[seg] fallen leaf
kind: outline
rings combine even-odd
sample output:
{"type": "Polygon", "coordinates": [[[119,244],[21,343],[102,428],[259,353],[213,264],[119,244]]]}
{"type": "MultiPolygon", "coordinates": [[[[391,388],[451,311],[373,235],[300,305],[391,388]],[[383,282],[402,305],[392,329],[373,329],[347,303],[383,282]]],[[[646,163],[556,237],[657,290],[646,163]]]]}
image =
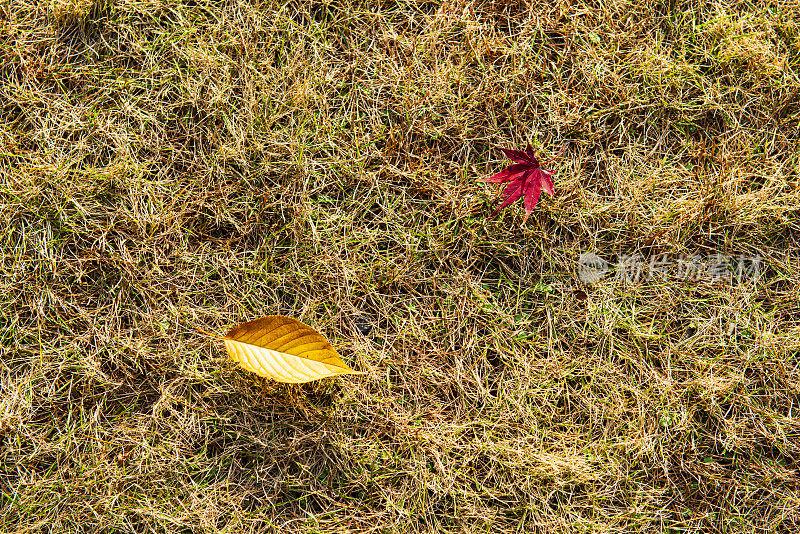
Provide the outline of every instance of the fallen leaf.
{"type": "Polygon", "coordinates": [[[303,383],[339,374],[362,374],[347,366],[336,351],[324,336],[309,326],[293,318],[277,315],[271,315],[235,326],[223,338],[227,352],[233,360],[239,363],[241,367],[262,377],[267,377],[283,383],[303,383]]]}
{"type": "Polygon", "coordinates": [[[488,183],[503,183],[510,182],[503,192],[503,201],[493,214],[524,196],[525,213],[524,222],[526,221],[538,201],[542,190],[546,191],[549,195],[554,195],[554,188],[552,178],[554,170],[542,168],[530,144],[528,144],[525,151],[500,148],[515,164],[509,166],[502,171],[483,180],[488,183]]]}

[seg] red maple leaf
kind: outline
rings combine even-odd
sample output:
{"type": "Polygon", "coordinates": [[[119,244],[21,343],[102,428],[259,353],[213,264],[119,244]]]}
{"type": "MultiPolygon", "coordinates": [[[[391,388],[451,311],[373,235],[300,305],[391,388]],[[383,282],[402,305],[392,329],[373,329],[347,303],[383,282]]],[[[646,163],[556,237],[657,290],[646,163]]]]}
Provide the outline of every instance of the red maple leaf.
{"type": "MultiPolygon", "coordinates": [[[[510,182],[503,192],[503,201],[494,211],[493,216],[501,209],[511,204],[524,196],[524,202],[526,214],[523,222],[527,221],[543,190],[552,196],[554,192],[552,177],[555,171],[542,168],[530,144],[528,144],[525,151],[500,148],[508,158],[516,163],[489,178],[483,180],[488,183],[503,183],[510,182]]],[[[561,154],[562,150],[556,157],[561,154]]]]}

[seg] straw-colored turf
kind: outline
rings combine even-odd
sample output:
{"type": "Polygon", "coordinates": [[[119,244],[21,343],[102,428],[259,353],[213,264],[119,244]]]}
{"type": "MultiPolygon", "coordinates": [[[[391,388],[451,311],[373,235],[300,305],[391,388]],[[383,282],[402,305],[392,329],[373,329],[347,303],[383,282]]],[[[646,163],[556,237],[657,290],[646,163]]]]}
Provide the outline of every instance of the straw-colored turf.
{"type": "Polygon", "coordinates": [[[7,0],[0,4],[0,339],[0,528],[1,532],[304,532],[797,532],[800,527],[800,177],[800,7],[790,2],[622,0],[514,1],[7,0]],[[198,328],[223,334],[232,325],[268,314],[292,315],[325,333],[350,366],[365,373],[298,386],[276,385],[240,370],[198,328]],[[568,147],[554,163],[556,197],[544,196],[524,226],[519,203],[491,218],[498,190],[479,181],[508,164],[496,147],[520,147],[529,141],[546,157],[568,147]],[[713,272],[645,271],[630,281],[613,270],[594,285],[580,280],[579,257],[589,251],[609,262],[643,263],[687,257],[758,258],[758,271],[714,279],[713,272]]]}

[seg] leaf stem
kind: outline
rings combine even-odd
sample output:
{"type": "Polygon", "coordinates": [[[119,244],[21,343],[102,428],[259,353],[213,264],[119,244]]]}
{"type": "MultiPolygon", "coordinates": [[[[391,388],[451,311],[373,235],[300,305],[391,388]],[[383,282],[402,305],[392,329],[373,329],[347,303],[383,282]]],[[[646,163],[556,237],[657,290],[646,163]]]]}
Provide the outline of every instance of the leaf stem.
{"type": "Polygon", "coordinates": [[[195,329],[205,335],[219,340],[223,340],[225,338],[223,337],[218,335],[207,331],[196,326],[194,326],[195,329]]]}

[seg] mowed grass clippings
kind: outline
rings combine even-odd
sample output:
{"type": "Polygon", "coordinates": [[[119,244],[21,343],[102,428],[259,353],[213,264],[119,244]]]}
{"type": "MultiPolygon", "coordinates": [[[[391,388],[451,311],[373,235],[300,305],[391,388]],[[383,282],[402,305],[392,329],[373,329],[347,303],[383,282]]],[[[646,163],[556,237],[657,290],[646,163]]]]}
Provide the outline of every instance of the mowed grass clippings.
{"type": "Polygon", "coordinates": [[[0,244],[3,254],[0,282],[0,532],[339,532],[792,532],[800,529],[800,302],[800,184],[798,180],[800,6],[786,2],[699,2],[313,1],[17,0],[0,4],[0,244]],[[237,323],[273,313],[294,316],[324,332],[351,367],[367,373],[292,387],[262,380],[237,368],[198,328],[222,334],[237,323]],[[525,225],[520,203],[491,218],[498,190],[479,181],[508,164],[496,147],[520,148],[529,141],[545,160],[568,145],[554,165],[556,196],[542,199],[525,225]],[[679,272],[628,278],[613,269],[593,285],[581,282],[578,261],[588,251],[613,264],[622,258],[759,257],[759,271],[740,279],[681,276],[679,272]]]}

